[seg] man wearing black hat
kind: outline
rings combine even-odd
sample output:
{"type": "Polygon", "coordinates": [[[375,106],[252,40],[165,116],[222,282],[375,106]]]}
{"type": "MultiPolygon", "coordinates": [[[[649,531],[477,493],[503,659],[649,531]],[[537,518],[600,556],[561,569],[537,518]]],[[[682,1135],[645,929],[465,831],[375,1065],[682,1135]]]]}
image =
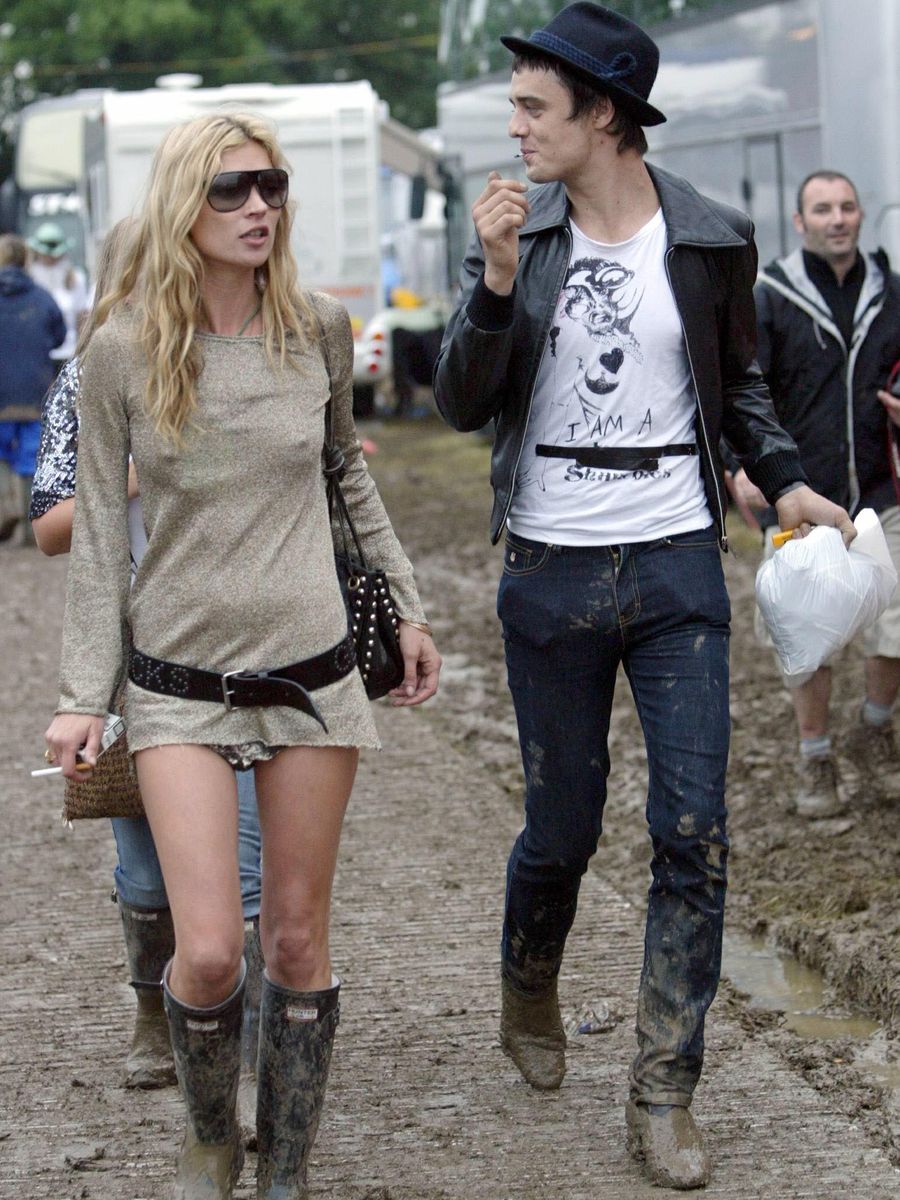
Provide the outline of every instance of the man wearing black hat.
{"type": "Polygon", "coordinates": [[[472,211],[477,233],[462,267],[462,296],[446,332],[434,379],[438,408],[454,428],[474,431],[494,419],[492,539],[508,533],[498,601],[526,780],[525,825],[509,857],[502,949],[501,1044],[530,1085],[558,1089],[565,1071],[565,1040],[557,998],[557,977],[583,874],[599,840],[609,766],[608,729],[618,666],[626,671],[644,732],[649,770],[647,813],[654,852],[637,1020],[638,1052],[632,1067],[626,1116],[629,1148],[656,1184],[685,1189],[705,1186],[711,1167],[688,1107],[702,1067],[704,1019],[719,979],[727,849],[724,794],[729,739],[728,670],[729,607],[718,550],[726,548],[720,434],[728,437],[749,477],[776,507],[781,527],[838,526],[848,542],[855,532],[847,513],[807,487],[793,440],[779,426],[754,356],[756,254],[747,217],[699,195],[685,180],[646,165],[644,127],[666,119],[648,100],[658,65],[658,48],[638,26],[600,5],[576,2],[527,39],[503,37],[513,55],[510,127],[532,188],[493,172],[472,211]]]}

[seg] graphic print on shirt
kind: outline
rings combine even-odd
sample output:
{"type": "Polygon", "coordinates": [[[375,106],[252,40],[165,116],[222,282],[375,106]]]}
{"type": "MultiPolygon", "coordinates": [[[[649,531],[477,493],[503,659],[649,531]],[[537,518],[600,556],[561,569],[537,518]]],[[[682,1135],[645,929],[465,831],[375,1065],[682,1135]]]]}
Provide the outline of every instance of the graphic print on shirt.
{"type": "MultiPolygon", "coordinates": [[[[610,432],[623,430],[624,415],[614,399],[621,382],[621,373],[628,359],[640,365],[644,361],[642,347],[630,328],[643,300],[643,289],[635,281],[635,272],[616,261],[598,257],[582,257],[569,266],[557,309],[557,319],[549,335],[548,353],[555,362],[553,372],[559,386],[552,388],[555,398],[549,403],[546,424],[537,442],[555,445],[599,445],[610,432]],[[571,343],[573,333],[578,347],[567,346],[568,354],[561,353],[561,337],[571,343]],[[567,387],[559,374],[574,368],[574,375],[567,387]]],[[[520,487],[536,482],[543,491],[550,459],[537,460],[534,471],[526,468],[520,479],[520,487]]],[[[648,410],[641,424],[644,435],[652,418],[648,410]]]]}
{"type": "MultiPolygon", "coordinates": [[[[561,308],[567,318],[582,324],[597,349],[597,356],[594,362],[579,355],[575,387],[587,419],[598,410],[598,398],[612,393],[620,386],[617,376],[628,353],[640,363],[644,360],[640,347],[630,328],[644,293],[634,286],[634,273],[618,263],[602,259],[582,259],[570,266],[563,289],[561,308]]],[[[551,353],[555,354],[554,336],[560,333],[558,325],[551,333],[551,353]]]]}
{"type": "Polygon", "coordinates": [[[572,243],[568,267],[553,306],[550,327],[537,372],[507,520],[510,533],[540,542],[568,545],[599,545],[635,541],[702,528],[710,522],[697,455],[662,455],[634,470],[584,462],[587,449],[616,450],[647,451],[654,448],[696,444],[696,399],[681,319],[666,271],[667,233],[661,209],[655,215],[627,241],[610,244],[591,240],[570,220],[572,243]]]}

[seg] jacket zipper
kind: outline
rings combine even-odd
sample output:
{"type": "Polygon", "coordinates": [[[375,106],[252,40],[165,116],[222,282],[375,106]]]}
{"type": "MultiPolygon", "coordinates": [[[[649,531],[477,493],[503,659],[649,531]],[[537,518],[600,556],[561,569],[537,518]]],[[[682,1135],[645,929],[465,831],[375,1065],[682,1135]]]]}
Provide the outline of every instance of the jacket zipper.
{"type": "MultiPolygon", "coordinates": [[[[882,309],[884,302],[883,295],[875,310],[869,309],[863,314],[864,320],[860,324],[859,328],[865,327],[858,340],[851,336],[851,344],[849,350],[845,347],[847,363],[846,368],[847,418],[848,452],[848,471],[850,490],[848,509],[852,515],[861,500],[859,481],[855,461],[855,434],[853,426],[854,400],[853,378],[858,357],[872,324],[882,309]]],[[[855,327],[853,335],[858,331],[855,327]]]]}
{"type": "Polygon", "coordinates": [[[780,280],[763,273],[764,282],[810,317],[817,341],[822,349],[826,349],[820,333],[822,329],[835,339],[845,355],[845,383],[847,400],[846,413],[846,423],[848,454],[847,465],[849,490],[848,511],[852,514],[860,499],[858,476],[855,463],[855,436],[853,426],[854,397],[853,376],[858,355],[873,323],[883,307],[887,290],[885,285],[880,294],[874,297],[862,315],[862,320],[853,328],[850,347],[848,348],[836,324],[823,318],[802,293],[798,291],[789,279],[787,285],[780,280]],[[854,340],[858,329],[865,329],[858,339],[854,340]]]}
{"type": "Polygon", "coordinates": [[[674,246],[669,246],[666,251],[664,262],[667,279],[674,299],[682,331],[695,394],[696,410],[710,472],[712,477],[718,513],[720,534],[718,539],[722,552],[728,552],[728,539],[725,532],[725,517],[719,485],[715,469],[715,461],[710,450],[708,434],[702,410],[702,405],[689,343],[680,308],[672,282],[669,266],[670,258],[674,251],[674,246]]]}
{"type": "MultiPolygon", "coordinates": [[[[499,528],[498,541],[507,522],[515,492],[516,480],[527,434],[528,425],[533,405],[533,398],[543,359],[546,353],[549,323],[542,334],[542,350],[537,369],[533,375],[519,446],[510,482],[509,495],[499,528]]],[[[570,229],[566,226],[563,230],[568,249],[562,261],[562,267],[558,274],[556,288],[553,294],[553,305],[555,310],[564,277],[571,258],[572,240],[570,229]]]]}

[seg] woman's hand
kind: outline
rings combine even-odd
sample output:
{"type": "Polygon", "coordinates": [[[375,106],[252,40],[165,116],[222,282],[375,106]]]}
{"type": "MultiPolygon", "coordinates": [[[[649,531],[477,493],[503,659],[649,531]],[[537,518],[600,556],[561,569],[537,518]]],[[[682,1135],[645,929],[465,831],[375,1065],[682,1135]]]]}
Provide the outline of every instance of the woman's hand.
{"type": "Polygon", "coordinates": [[[60,766],[65,777],[74,780],[84,780],[90,778],[91,772],[86,770],[76,770],[76,756],[92,767],[96,764],[104,723],[104,717],[85,714],[64,713],[56,715],[45,733],[48,749],[47,760],[60,766]]]}
{"type": "Polygon", "coordinates": [[[404,681],[389,693],[394,706],[410,706],[420,704],[434,695],[437,690],[442,660],[430,635],[401,619],[399,629],[399,639],[405,667],[404,681]]]}

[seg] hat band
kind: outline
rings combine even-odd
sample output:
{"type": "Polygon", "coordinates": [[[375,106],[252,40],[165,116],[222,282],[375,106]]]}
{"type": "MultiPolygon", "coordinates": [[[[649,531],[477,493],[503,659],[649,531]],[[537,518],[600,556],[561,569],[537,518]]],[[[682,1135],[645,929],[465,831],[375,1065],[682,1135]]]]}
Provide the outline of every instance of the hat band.
{"type": "Polygon", "coordinates": [[[532,35],[530,41],[539,47],[561,55],[574,65],[605,80],[613,81],[627,78],[634,73],[637,63],[634,55],[626,51],[618,53],[609,65],[604,63],[565,40],[542,30],[537,30],[532,35]]]}

